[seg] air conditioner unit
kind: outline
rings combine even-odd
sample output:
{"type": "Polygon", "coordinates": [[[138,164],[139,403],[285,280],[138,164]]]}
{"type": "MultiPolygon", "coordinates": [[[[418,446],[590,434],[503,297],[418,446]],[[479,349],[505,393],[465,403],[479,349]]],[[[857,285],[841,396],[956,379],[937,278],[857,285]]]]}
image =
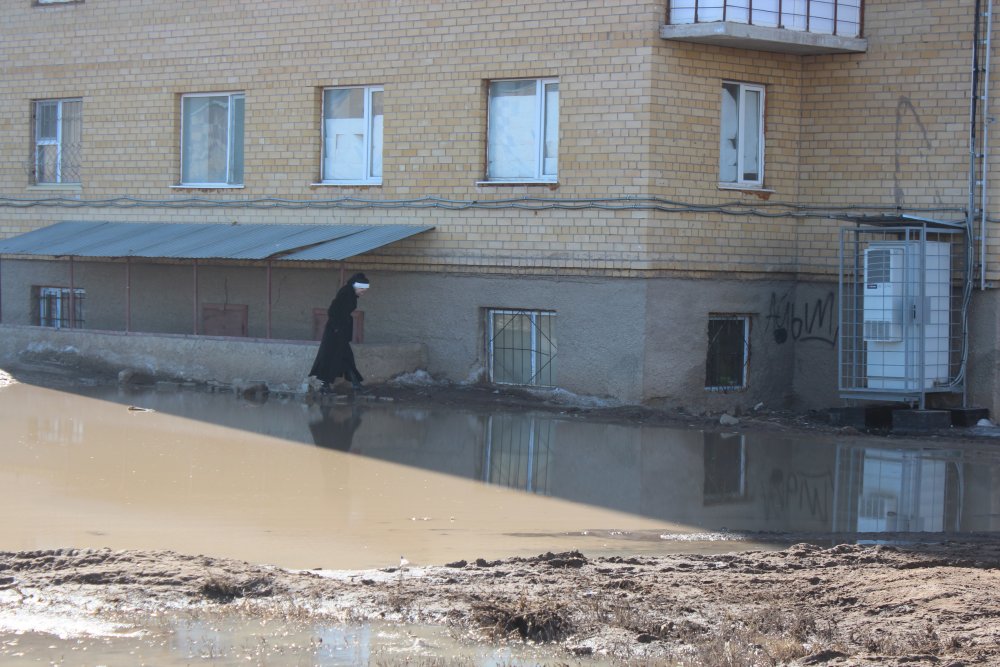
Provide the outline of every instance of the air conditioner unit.
{"type": "Polygon", "coordinates": [[[886,241],[871,243],[864,253],[863,334],[865,343],[868,388],[917,390],[940,386],[949,380],[949,348],[950,244],[945,242],[917,242],[886,241]]]}
{"type": "Polygon", "coordinates": [[[903,332],[902,321],[904,277],[904,266],[906,258],[905,245],[873,245],[864,251],[864,258],[863,335],[865,341],[901,341],[903,332]]]}

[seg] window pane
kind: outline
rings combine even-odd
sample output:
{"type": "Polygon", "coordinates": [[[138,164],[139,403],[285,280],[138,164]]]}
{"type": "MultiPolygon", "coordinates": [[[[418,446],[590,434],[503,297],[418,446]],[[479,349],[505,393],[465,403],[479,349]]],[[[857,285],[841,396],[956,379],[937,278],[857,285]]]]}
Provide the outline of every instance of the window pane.
{"type": "Polygon", "coordinates": [[[558,170],[558,132],[559,102],[558,83],[550,83],[545,85],[545,107],[543,164],[542,175],[556,178],[558,170]]]}
{"type": "Polygon", "coordinates": [[[186,183],[228,183],[229,163],[228,153],[229,145],[229,96],[184,97],[182,118],[183,126],[183,146],[182,181],[186,183]]]}
{"type": "Polygon", "coordinates": [[[58,126],[58,102],[38,102],[36,109],[36,116],[37,138],[39,141],[46,140],[54,140],[57,138],[58,126]]]}
{"type": "Polygon", "coordinates": [[[324,180],[362,180],[365,173],[365,164],[364,141],[365,137],[364,104],[365,92],[363,88],[326,90],[324,109],[324,180]]]}
{"type": "Polygon", "coordinates": [[[760,96],[759,90],[744,90],[744,122],[743,151],[743,171],[742,180],[749,181],[760,181],[760,175],[760,96]]]}
{"type": "Polygon", "coordinates": [[[37,146],[36,155],[36,183],[57,183],[58,146],[55,144],[42,144],[37,146]]]}
{"type": "Polygon", "coordinates": [[[370,167],[369,178],[380,179],[382,174],[383,130],[383,107],[382,102],[383,94],[382,90],[376,90],[371,93],[371,116],[370,139],[370,167]]]}
{"type": "Polygon", "coordinates": [[[738,112],[739,86],[735,84],[723,84],[721,111],[720,171],[720,182],[737,182],[737,170],[739,131],[739,117],[738,112]]]}
{"type": "Polygon", "coordinates": [[[538,150],[538,101],[536,97],[537,82],[533,80],[493,82],[490,88],[488,154],[488,178],[535,178],[537,173],[536,165],[538,150]]]}

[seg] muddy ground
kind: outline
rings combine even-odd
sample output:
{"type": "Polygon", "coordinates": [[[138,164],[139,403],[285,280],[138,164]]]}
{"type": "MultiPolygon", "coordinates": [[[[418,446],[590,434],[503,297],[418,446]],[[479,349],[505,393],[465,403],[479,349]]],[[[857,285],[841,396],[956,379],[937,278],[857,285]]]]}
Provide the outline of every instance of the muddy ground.
{"type": "Polygon", "coordinates": [[[471,636],[498,641],[549,643],[568,664],[585,656],[605,656],[623,664],[748,665],[1000,665],[1000,544],[983,538],[962,543],[929,543],[898,547],[843,545],[827,549],[801,543],[781,551],[629,558],[589,558],[578,551],[488,562],[481,559],[428,567],[347,572],[291,571],[241,562],[163,552],[88,550],[0,553],[0,611],[85,607],[97,619],[126,623],[165,610],[185,609],[210,614],[222,612],[252,619],[351,621],[379,620],[447,625],[471,636]]]}
{"type": "MultiPolygon", "coordinates": [[[[550,645],[567,663],[601,656],[623,664],[739,666],[767,665],[999,665],[1000,656],[1000,539],[995,535],[965,536],[953,542],[940,535],[886,535],[881,546],[842,545],[825,548],[804,543],[780,550],[708,555],[594,558],[575,552],[488,562],[469,553],[468,560],[428,567],[344,572],[300,571],[178,553],[71,549],[0,554],[0,612],[84,609],[95,618],[123,623],[169,610],[307,622],[380,620],[441,625],[489,642],[538,642],[550,645]]],[[[719,416],[693,415],[635,407],[583,406],[526,394],[498,393],[490,389],[423,386],[372,387],[374,398],[463,406],[500,405],[556,411],[571,417],[712,428],[719,416]]],[[[821,414],[799,415],[762,410],[742,417],[735,428],[851,432],[828,424],[821,414]]],[[[0,386],[39,371],[35,368],[0,376],[0,386]]],[[[68,371],[62,381],[73,382],[68,371]]]]}

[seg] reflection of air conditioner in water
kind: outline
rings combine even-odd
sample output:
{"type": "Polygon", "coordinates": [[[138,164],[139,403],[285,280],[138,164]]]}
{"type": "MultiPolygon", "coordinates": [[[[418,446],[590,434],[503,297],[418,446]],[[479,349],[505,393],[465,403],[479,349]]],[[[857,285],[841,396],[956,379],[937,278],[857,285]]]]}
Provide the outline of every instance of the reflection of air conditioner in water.
{"type": "Polygon", "coordinates": [[[864,251],[863,335],[865,340],[868,388],[918,389],[923,376],[923,388],[929,388],[946,382],[949,376],[949,323],[950,245],[943,242],[910,243],[888,241],[871,243],[864,251]],[[923,248],[925,257],[919,257],[923,248]]]}

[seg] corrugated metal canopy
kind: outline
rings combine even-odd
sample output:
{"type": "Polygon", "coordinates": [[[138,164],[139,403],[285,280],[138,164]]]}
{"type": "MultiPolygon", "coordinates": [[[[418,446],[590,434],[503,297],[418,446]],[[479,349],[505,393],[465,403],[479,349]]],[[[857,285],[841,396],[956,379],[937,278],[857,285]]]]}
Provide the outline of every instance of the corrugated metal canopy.
{"type": "Polygon", "coordinates": [[[274,259],[302,261],[343,260],[432,229],[432,225],[320,225],[191,223],[140,223],[81,221],[65,221],[0,241],[0,254],[116,258],[128,257],[151,258],[258,260],[274,259]]]}

